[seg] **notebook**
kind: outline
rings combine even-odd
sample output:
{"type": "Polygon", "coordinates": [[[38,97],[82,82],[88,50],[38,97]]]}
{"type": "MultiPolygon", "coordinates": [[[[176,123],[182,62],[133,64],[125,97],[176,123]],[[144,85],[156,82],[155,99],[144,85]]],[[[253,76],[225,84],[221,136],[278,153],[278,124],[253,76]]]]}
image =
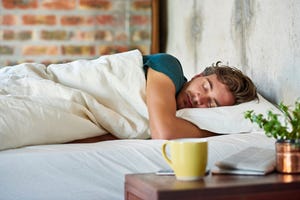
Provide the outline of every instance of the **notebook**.
{"type": "Polygon", "coordinates": [[[226,158],[215,163],[215,167],[212,170],[212,174],[227,174],[248,175],[265,175],[274,171],[276,166],[275,155],[275,150],[271,149],[264,148],[258,147],[249,147],[241,151],[226,158]]]}

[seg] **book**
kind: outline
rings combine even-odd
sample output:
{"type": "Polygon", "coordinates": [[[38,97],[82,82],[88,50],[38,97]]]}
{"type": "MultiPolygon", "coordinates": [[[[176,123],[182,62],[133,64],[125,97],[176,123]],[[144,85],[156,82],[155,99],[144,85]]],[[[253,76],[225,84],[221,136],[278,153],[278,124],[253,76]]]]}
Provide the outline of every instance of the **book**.
{"type": "Polygon", "coordinates": [[[258,147],[249,147],[245,149],[226,158],[215,163],[215,167],[212,170],[212,174],[226,174],[247,175],[265,175],[274,171],[276,166],[275,154],[275,150],[271,149],[264,148],[258,147]]]}

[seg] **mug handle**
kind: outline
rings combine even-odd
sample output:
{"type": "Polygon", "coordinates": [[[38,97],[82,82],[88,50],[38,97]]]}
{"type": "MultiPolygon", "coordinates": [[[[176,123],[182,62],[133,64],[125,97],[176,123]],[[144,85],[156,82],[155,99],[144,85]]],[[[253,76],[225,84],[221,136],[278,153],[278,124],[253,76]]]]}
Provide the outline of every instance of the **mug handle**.
{"type": "Polygon", "coordinates": [[[173,164],[172,163],[171,158],[170,160],[168,156],[167,155],[166,150],[167,144],[170,142],[165,142],[162,146],[162,154],[167,163],[172,167],[173,164]]]}

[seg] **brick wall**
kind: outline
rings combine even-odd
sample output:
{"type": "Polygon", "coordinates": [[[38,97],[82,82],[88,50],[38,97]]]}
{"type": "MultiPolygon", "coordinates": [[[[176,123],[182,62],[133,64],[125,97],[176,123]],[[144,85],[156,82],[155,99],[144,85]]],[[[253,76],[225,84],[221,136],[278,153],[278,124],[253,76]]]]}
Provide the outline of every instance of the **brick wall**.
{"type": "Polygon", "coordinates": [[[65,62],[81,58],[94,58],[104,54],[108,54],[120,52],[138,48],[145,54],[150,53],[151,37],[151,0],[0,0],[0,66],[11,65],[24,62],[37,62],[47,64],[65,62]]]}

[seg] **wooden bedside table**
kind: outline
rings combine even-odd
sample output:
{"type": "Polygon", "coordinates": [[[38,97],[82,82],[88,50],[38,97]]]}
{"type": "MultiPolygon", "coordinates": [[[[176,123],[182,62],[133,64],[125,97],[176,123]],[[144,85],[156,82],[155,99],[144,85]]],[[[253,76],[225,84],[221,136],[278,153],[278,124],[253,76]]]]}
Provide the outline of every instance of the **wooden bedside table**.
{"type": "Polygon", "coordinates": [[[208,175],[201,180],[197,181],[177,181],[175,176],[159,176],[153,173],[147,174],[134,174],[126,175],[125,180],[125,200],[140,200],[138,199],[146,200],[171,200],[208,199],[212,200],[227,199],[233,200],[238,199],[247,199],[251,200],[264,199],[283,199],[290,200],[295,199],[300,200],[300,174],[287,175],[275,173],[264,176],[249,176],[227,175],[208,175]]]}

